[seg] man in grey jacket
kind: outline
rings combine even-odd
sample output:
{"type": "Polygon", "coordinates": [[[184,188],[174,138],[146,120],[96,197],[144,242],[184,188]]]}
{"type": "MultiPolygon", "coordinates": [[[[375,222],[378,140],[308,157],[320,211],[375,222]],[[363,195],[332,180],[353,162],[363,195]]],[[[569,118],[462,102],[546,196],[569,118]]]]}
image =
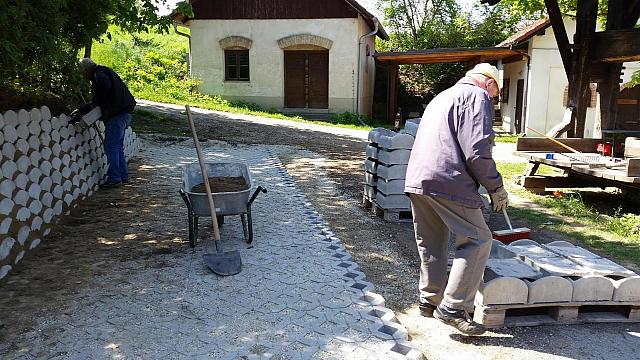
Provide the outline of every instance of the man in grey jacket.
{"type": "Polygon", "coordinates": [[[489,64],[482,63],[477,65],[452,87],[439,94],[427,106],[417,133],[407,171],[405,189],[411,200],[415,233],[421,263],[419,287],[419,305],[422,316],[432,316],[468,335],[481,335],[485,330],[483,326],[474,322],[468,315],[468,311],[473,309],[473,300],[480,284],[491,247],[492,235],[481,212],[482,202],[478,190],[480,184],[488,190],[495,211],[500,211],[508,206],[508,196],[504,188],[502,178],[492,157],[494,133],[492,127],[494,112],[492,98],[499,94],[498,70],[489,64]],[[447,281],[447,246],[450,232],[455,235],[455,258],[447,281]]]}

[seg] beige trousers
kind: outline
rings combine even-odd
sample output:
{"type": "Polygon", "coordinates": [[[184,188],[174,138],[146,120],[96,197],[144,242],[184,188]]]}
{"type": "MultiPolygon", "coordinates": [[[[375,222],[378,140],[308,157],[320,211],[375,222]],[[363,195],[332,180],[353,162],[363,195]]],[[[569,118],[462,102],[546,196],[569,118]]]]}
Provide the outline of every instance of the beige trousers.
{"type": "Polygon", "coordinates": [[[421,262],[419,286],[420,300],[435,305],[443,304],[451,309],[463,309],[473,311],[473,301],[483,275],[487,259],[490,252],[492,241],[492,235],[484,219],[481,209],[466,207],[452,201],[441,198],[426,195],[410,194],[413,216],[413,220],[416,240],[421,262]],[[451,270],[447,281],[448,240],[450,232],[454,234],[455,240],[455,254],[451,270]]]}

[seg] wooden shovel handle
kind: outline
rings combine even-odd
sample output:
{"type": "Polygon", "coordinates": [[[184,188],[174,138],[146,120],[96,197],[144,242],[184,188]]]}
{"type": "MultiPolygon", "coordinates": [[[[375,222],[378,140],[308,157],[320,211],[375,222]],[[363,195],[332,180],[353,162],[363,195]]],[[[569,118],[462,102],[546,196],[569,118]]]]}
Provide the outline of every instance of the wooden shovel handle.
{"type": "Polygon", "coordinates": [[[192,133],[196,149],[198,159],[201,170],[204,183],[208,199],[211,216],[213,224],[213,231],[214,240],[219,241],[220,239],[219,227],[216,216],[215,211],[215,207],[207,173],[204,161],[201,154],[201,150],[200,145],[198,140],[194,123],[192,119],[189,105],[185,105],[187,116],[192,133]]]}
{"type": "Polygon", "coordinates": [[[560,146],[564,147],[564,148],[569,150],[574,153],[581,154],[581,152],[563,143],[540,132],[536,130],[529,127],[526,128],[544,137],[560,146]]]}

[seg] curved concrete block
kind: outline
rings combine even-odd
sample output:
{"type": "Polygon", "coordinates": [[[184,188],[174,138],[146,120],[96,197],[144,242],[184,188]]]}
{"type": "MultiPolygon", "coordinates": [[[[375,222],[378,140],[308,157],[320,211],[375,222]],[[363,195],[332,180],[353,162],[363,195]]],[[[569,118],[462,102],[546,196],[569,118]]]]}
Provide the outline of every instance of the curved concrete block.
{"type": "Polygon", "coordinates": [[[575,247],[575,245],[569,242],[565,241],[555,241],[545,244],[548,246],[567,247],[575,247]]]}
{"type": "Polygon", "coordinates": [[[401,149],[389,151],[383,148],[378,154],[378,158],[379,162],[388,165],[404,165],[408,164],[411,153],[411,150],[401,149]]]}
{"type": "Polygon", "coordinates": [[[476,296],[477,301],[484,305],[509,304],[523,304],[527,303],[529,289],[526,283],[519,279],[511,277],[499,277],[482,284],[481,285],[476,296]]]}
{"type": "Polygon", "coordinates": [[[43,121],[50,120],[51,118],[51,114],[50,109],[46,106],[41,106],[40,109],[41,116],[43,121]]]}
{"type": "Polygon", "coordinates": [[[373,159],[378,159],[378,148],[371,145],[368,145],[366,149],[366,154],[368,158],[373,159]]]}
{"type": "Polygon", "coordinates": [[[30,120],[30,116],[29,112],[25,109],[20,109],[18,112],[18,123],[21,124],[27,124],[30,120]]]}
{"type": "Polygon", "coordinates": [[[406,133],[414,137],[416,137],[418,129],[419,129],[419,123],[418,123],[407,121],[405,124],[405,128],[404,128],[406,133]]]}
{"type": "Polygon", "coordinates": [[[0,200],[0,214],[8,216],[10,213],[11,215],[14,209],[15,205],[15,204],[13,200],[8,198],[3,198],[5,199],[0,200]]]}
{"type": "Polygon", "coordinates": [[[0,220],[0,235],[4,235],[8,234],[13,222],[13,219],[9,217],[5,217],[1,222],[0,220]]]}
{"type": "Polygon", "coordinates": [[[378,164],[376,161],[368,160],[368,158],[365,162],[364,166],[364,170],[367,172],[375,174],[377,173],[378,164]]]}
{"type": "Polygon", "coordinates": [[[11,110],[9,110],[3,114],[4,122],[4,126],[10,126],[14,127],[18,125],[18,117],[16,112],[11,110]]]}
{"type": "Polygon", "coordinates": [[[22,173],[18,173],[14,180],[16,187],[23,190],[26,190],[29,183],[29,179],[28,176],[22,173]]]}
{"type": "Polygon", "coordinates": [[[529,290],[528,293],[528,303],[532,304],[536,303],[559,302],[569,302],[572,300],[573,290],[573,286],[572,282],[562,277],[556,276],[548,276],[532,282],[525,280],[529,290]]]}
{"type": "Polygon", "coordinates": [[[9,179],[2,179],[4,180],[0,180],[0,194],[8,198],[12,198],[16,189],[16,185],[15,185],[14,181],[13,181],[9,179]]]}
{"type": "Polygon", "coordinates": [[[3,157],[10,160],[14,160],[16,155],[16,149],[14,144],[9,142],[4,142],[2,146],[2,157],[3,157]]]}
{"type": "Polygon", "coordinates": [[[614,284],[614,288],[613,301],[640,301],[640,276],[635,276],[633,277],[626,278],[616,281],[614,284]]]}
{"type": "Polygon", "coordinates": [[[387,166],[382,164],[377,167],[377,176],[383,179],[389,180],[406,179],[407,165],[397,165],[387,166]]]}
{"type": "Polygon", "coordinates": [[[404,179],[400,179],[387,181],[387,180],[382,179],[377,182],[377,189],[381,192],[386,195],[404,195],[404,191],[405,183],[404,179]]]}
{"type": "Polygon", "coordinates": [[[368,138],[370,142],[378,144],[381,136],[391,136],[391,137],[396,135],[399,134],[389,129],[383,128],[373,128],[369,133],[368,138]]]}
{"type": "Polygon", "coordinates": [[[10,265],[5,265],[1,267],[0,268],[0,279],[4,278],[12,268],[10,265]]]}
{"type": "Polygon", "coordinates": [[[30,153],[30,147],[28,142],[27,141],[27,140],[20,138],[15,143],[15,149],[21,153],[22,154],[26,155],[30,153]]]}
{"type": "Polygon", "coordinates": [[[30,135],[29,129],[27,123],[20,123],[16,128],[17,137],[20,139],[22,139],[27,140],[30,135]]]}
{"type": "Polygon", "coordinates": [[[390,195],[386,196],[379,192],[376,195],[376,202],[381,208],[386,209],[405,209],[409,210],[411,207],[409,198],[405,194],[399,195],[390,195]]]}
{"type": "Polygon", "coordinates": [[[572,301],[576,302],[597,301],[611,301],[613,297],[614,287],[614,282],[612,279],[601,276],[587,276],[589,277],[584,277],[577,280],[573,281],[573,290],[572,301]]]}
{"type": "Polygon", "coordinates": [[[4,137],[4,141],[6,142],[15,143],[18,138],[18,135],[15,127],[14,126],[4,125],[6,126],[2,129],[4,137]]]}
{"type": "Polygon", "coordinates": [[[379,148],[382,148],[390,150],[402,149],[406,149],[410,150],[412,148],[414,141],[414,137],[408,134],[397,134],[393,136],[380,136],[378,143],[379,148]]]}
{"type": "Polygon", "coordinates": [[[2,260],[9,256],[10,252],[16,241],[12,238],[10,237],[6,237],[0,244],[0,260],[2,260]]]}

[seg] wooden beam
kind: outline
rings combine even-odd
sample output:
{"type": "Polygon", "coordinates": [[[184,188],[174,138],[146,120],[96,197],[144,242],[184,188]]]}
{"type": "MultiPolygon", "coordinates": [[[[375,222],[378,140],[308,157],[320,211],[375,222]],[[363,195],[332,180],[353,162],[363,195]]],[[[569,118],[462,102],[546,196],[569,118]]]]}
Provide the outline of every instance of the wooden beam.
{"type": "Polygon", "coordinates": [[[622,27],[625,28],[630,28],[634,27],[637,23],[640,16],[640,0],[629,0],[625,1],[627,9],[622,11],[624,15],[622,27]]]}
{"type": "Polygon", "coordinates": [[[569,80],[569,106],[575,106],[576,110],[574,114],[574,130],[568,132],[568,136],[583,137],[586,119],[587,108],[590,101],[590,68],[593,49],[593,40],[596,28],[598,0],[578,0],[577,4],[576,23],[576,33],[574,37],[574,48],[571,69],[569,80]]]}
{"type": "Polygon", "coordinates": [[[625,29],[621,30],[610,30],[596,33],[594,37],[594,51],[591,60],[594,62],[619,63],[640,60],[640,29],[625,29]]]}
{"type": "MultiPolygon", "coordinates": [[[[522,137],[517,139],[516,147],[516,151],[535,151],[558,152],[568,152],[568,150],[556,144],[545,138],[539,137],[528,137],[522,137]]],[[[556,140],[581,152],[595,152],[597,144],[602,142],[602,139],[592,139],[570,138],[558,138],[556,140]]]]}
{"type": "Polygon", "coordinates": [[[397,64],[393,64],[390,68],[389,75],[389,99],[388,104],[387,119],[390,124],[394,124],[397,111],[398,87],[399,76],[398,75],[399,66],[397,64]]]}
{"type": "Polygon", "coordinates": [[[544,0],[547,9],[558,47],[563,63],[567,77],[570,78],[572,62],[572,53],[567,34],[557,0],[544,0]]]}

